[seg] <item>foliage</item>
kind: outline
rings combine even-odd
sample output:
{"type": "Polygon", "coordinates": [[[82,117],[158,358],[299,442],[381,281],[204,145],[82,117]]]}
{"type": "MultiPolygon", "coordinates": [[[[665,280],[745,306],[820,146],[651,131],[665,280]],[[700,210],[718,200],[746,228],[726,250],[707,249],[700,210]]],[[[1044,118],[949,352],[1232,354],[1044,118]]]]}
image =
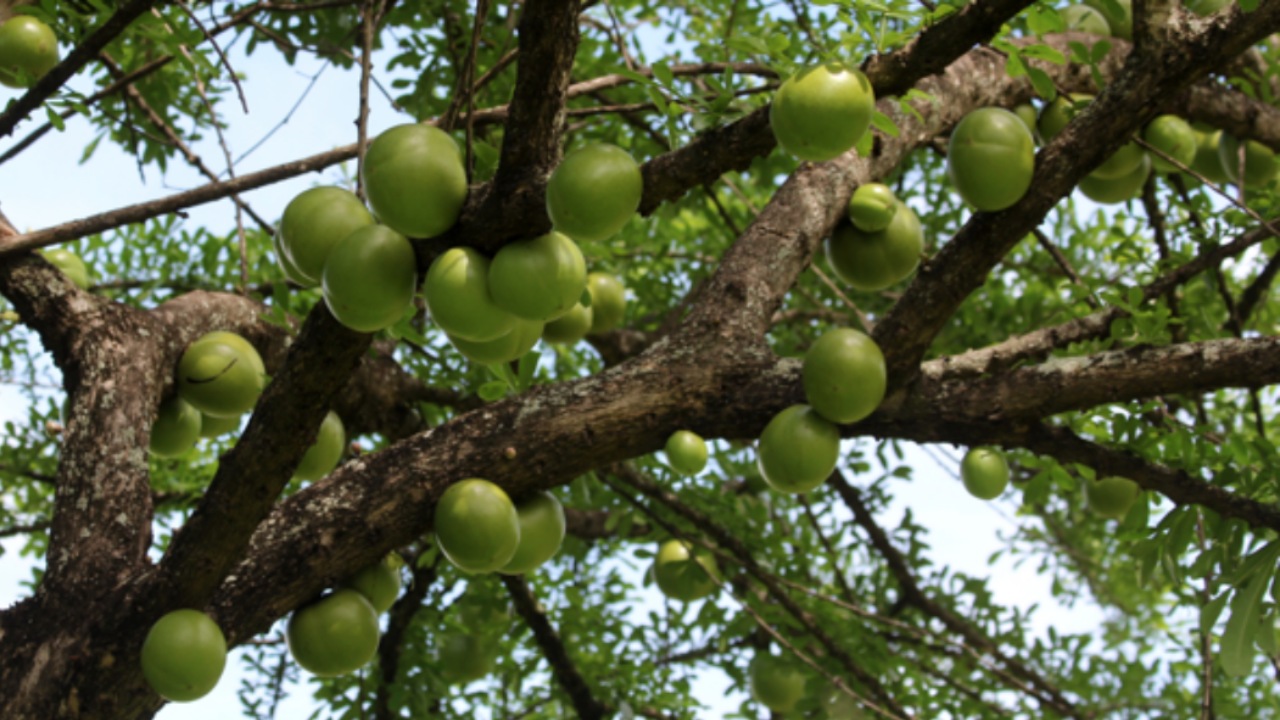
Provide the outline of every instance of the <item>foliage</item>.
{"type": "MultiPolygon", "coordinates": [[[[39,153],[75,123],[89,128],[82,164],[109,144],[162,178],[184,163],[204,174],[213,189],[252,170],[219,139],[228,123],[273,123],[239,113],[238,83],[283,83],[253,71],[266,55],[298,68],[320,60],[327,71],[362,80],[365,26],[373,18],[371,92],[384,95],[398,120],[441,123],[466,152],[472,198],[454,232],[416,243],[419,276],[449,246],[465,243],[487,252],[550,226],[540,214],[546,176],[565,150],[600,141],[618,145],[643,165],[647,184],[640,212],[616,236],[580,243],[589,270],[615,274],[629,289],[625,326],[569,347],[542,344],[518,362],[490,367],[469,362],[446,339],[419,302],[398,322],[369,341],[327,326],[321,291],[287,283],[271,241],[280,214],[246,187],[214,192],[222,223],[195,222],[179,214],[181,203],[141,216],[108,215],[87,231],[0,233],[0,376],[24,406],[0,441],[0,537],[22,537],[22,554],[35,559],[29,599],[0,613],[0,716],[39,717],[36,695],[5,701],[44,638],[82,631],[86,648],[111,649],[119,667],[49,669],[47,688],[119,684],[100,717],[139,717],[159,707],[130,664],[149,620],[171,606],[207,607],[240,646],[247,679],[239,691],[245,717],[272,718],[302,677],[280,640],[286,614],[370,561],[397,550],[411,582],[386,618],[379,656],[360,673],[304,682],[326,717],[698,717],[700,675],[720,671],[748,699],[748,663],[764,651],[799,655],[812,687],[795,716],[819,717],[824,690],[856,696],[866,717],[1264,717],[1280,708],[1270,667],[1280,667],[1276,308],[1269,298],[1280,242],[1267,236],[1280,194],[1275,179],[1260,187],[1216,189],[1186,174],[1152,176],[1138,199],[1099,207],[1071,187],[1160,110],[1280,147],[1274,0],[1193,21],[1181,7],[1156,6],[1138,61],[1122,66],[1120,40],[1058,34],[1062,24],[1050,3],[619,0],[578,6],[554,0],[163,3],[143,13],[79,70],[83,92],[65,85],[43,98],[43,109],[10,126],[0,165],[21,153],[39,153]],[[1014,487],[996,502],[1016,519],[999,554],[1049,578],[1055,600],[1068,607],[1101,606],[1106,622],[1095,633],[1039,632],[1037,609],[1002,605],[987,579],[936,564],[929,527],[890,512],[895,497],[927,483],[958,483],[957,460],[968,446],[1004,447],[1014,487]],[[841,456],[834,476],[817,490],[794,497],[761,484],[754,440],[777,411],[804,399],[796,359],[832,326],[867,329],[883,346],[889,368],[889,395],[868,420],[842,427],[841,456]],[[771,93],[789,75],[823,60],[866,61],[872,84],[903,82],[882,57],[908,57],[928,37],[956,37],[943,62],[969,62],[976,75],[957,79],[914,66],[895,94],[879,98],[872,136],[828,166],[802,164],[772,146],[765,118],[771,93]],[[264,351],[273,390],[240,433],[205,440],[183,457],[140,459],[171,368],[154,365],[197,328],[238,326],[264,351]],[[502,467],[488,478],[519,499],[549,488],[569,511],[569,530],[561,554],[524,578],[463,574],[442,558],[429,533],[432,506],[449,483],[502,467]],[[1040,146],[1032,191],[1007,211],[974,214],[953,191],[943,154],[966,91],[1008,105],[1098,91],[1098,99],[1051,144],[1040,146]],[[53,623],[72,616],[57,593],[82,586],[43,583],[79,527],[72,487],[141,478],[151,506],[134,531],[151,539],[84,612],[104,627],[53,623]],[[917,212],[925,256],[918,274],[881,292],[859,293],[838,281],[820,250],[854,186],[876,180],[917,212]],[[673,535],[715,551],[724,585],[711,600],[663,601],[648,574],[658,543],[673,535]],[[329,404],[343,414],[353,444],[329,478],[288,481],[329,404]],[[447,633],[472,633],[499,648],[494,671],[476,683],[448,683],[436,648],[447,633]],[[138,311],[165,338],[152,355],[104,360],[85,341],[124,344],[111,313],[138,311]],[[1125,475],[1147,490],[1120,522],[1090,514],[1082,490],[1093,478],[1125,475]],[[712,461],[705,472],[682,478],[652,455],[675,429],[690,429],[707,439],[712,461]],[[76,296],[26,250],[55,242],[77,252],[91,268],[91,295],[76,296]],[[88,423],[105,422],[117,392],[134,422],[94,427],[119,463],[87,468],[75,440],[88,423]],[[1187,79],[1154,67],[1161,51],[1186,58],[1236,47],[1234,65],[1206,67],[1187,59],[1187,79]],[[134,362],[150,372],[152,386],[116,386],[93,372],[134,362]],[[536,35],[529,13],[566,14],[581,38],[536,35]],[[182,566],[191,537],[227,537],[231,551],[182,566]],[[569,94],[546,106],[520,84],[563,73],[569,94]],[[240,526],[212,498],[266,498],[240,526]],[[48,626],[5,635],[22,614],[48,610],[48,626]],[[936,456],[953,478],[909,465],[905,458],[936,456]],[[87,323],[79,328],[42,308],[61,308],[87,323]],[[511,148],[527,148],[527,165],[511,167],[511,148]],[[700,165],[716,170],[710,182],[691,181],[700,165]],[[147,597],[128,618],[113,608],[147,597]],[[1161,89],[1159,109],[1137,80],[1161,89]],[[323,353],[315,336],[346,340],[323,353]],[[280,573],[236,579],[247,567],[280,573]],[[667,180],[679,189],[649,202],[667,180]]],[[[131,3],[47,0],[21,6],[56,29],[66,53],[131,3]]],[[[342,185],[359,191],[356,147],[331,151],[317,166],[286,168],[269,186],[322,165],[342,185]]],[[[68,193],[74,168],[24,180],[68,193]]],[[[362,109],[306,120],[348,125],[362,109]]],[[[761,706],[745,698],[732,717],[759,717],[761,706]]]]}

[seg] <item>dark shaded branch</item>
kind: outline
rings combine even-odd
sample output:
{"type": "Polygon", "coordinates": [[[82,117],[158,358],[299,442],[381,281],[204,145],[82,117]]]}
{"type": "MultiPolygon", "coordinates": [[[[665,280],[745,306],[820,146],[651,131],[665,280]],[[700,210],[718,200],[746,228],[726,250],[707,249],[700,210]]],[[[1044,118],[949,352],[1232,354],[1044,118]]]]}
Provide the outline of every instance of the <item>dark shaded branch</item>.
{"type": "Polygon", "coordinates": [[[553,675],[569,697],[578,716],[587,720],[602,720],[608,713],[608,708],[595,698],[590,688],[572,660],[558,634],[537,601],[523,576],[502,575],[501,579],[511,598],[516,611],[527,624],[550,666],[553,675]]]}
{"type": "Polygon", "coordinates": [[[967,643],[988,653],[1017,677],[1031,684],[1035,689],[1035,696],[1044,708],[1066,717],[1081,718],[1081,713],[1062,693],[1058,686],[1002,650],[987,635],[952,611],[928,598],[918,584],[905,558],[893,545],[888,536],[876,522],[861,497],[861,493],[846,481],[842,473],[836,471],[828,481],[851,511],[856,522],[867,532],[872,544],[882,556],[899,585],[905,602],[940,621],[953,632],[964,638],[967,643]]]}
{"type": "Polygon", "coordinates": [[[374,716],[377,720],[390,720],[401,717],[390,707],[390,689],[399,682],[399,669],[405,635],[416,613],[422,606],[427,594],[437,577],[436,570],[440,561],[438,554],[436,561],[429,565],[413,568],[411,585],[394,604],[388,614],[387,626],[379,641],[378,653],[380,677],[373,706],[374,716]]]}

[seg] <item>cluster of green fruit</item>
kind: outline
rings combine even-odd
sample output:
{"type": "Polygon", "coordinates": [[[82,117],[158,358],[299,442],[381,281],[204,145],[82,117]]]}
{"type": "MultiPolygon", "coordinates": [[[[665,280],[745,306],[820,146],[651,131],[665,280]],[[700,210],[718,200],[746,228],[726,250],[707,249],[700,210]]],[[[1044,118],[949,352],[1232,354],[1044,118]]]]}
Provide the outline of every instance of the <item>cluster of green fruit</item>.
{"type": "MultiPolygon", "coordinates": [[[[213,438],[239,428],[243,414],[253,408],[266,382],[265,366],[255,348],[241,336],[227,331],[214,331],[199,338],[184,351],[177,368],[177,392],[162,403],[151,430],[149,449],[154,456],[168,458],[182,455],[194,447],[199,438],[213,438]]],[[[309,481],[317,480],[332,471],[341,459],[346,446],[345,428],[339,416],[330,410],[323,420],[316,438],[295,469],[294,478],[309,481]]]]}
{"type": "Polygon", "coordinates": [[[633,158],[619,147],[595,142],[569,152],[548,179],[545,204],[554,229],[541,236],[506,244],[491,260],[471,248],[455,247],[438,256],[429,268],[423,290],[432,317],[462,354],[479,363],[511,362],[528,352],[540,337],[555,343],[574,344],[590,332],[602,332],[618,326],[626,307],[622,285],[609,275],[586,272],[586,262],[577,242],[597,242],[616,234],[637,211],[643,188],[641,172],[633,158]]]}
{"type": "Polygon", "coordinates": [[[368,663],[376,652],[380,635],[378,617],[392,606],[401,589],[400,558],[393,553],[380,562],[363,569],[332,592],[294,611],[287,625],[286,638],[290,654],[300,666],[316,676],[331,677],[349,673],[368,663]]]}
{"type": "Polygon", "coordinates": [[[516,506],[502,488],[487,480],[472,478],[454,483],[447,488],[437,503],[434,516],[434,528],[437,545],[449,561],[466,573],[498,572],[511,575],[531,572],[556,554],[562,543],[566,528],[563,507],[554,496],[546,492],[540,492],[516,506]]]}
{"type": "MultiPolygon", "coordinates": [[[[1038,118],[1030,105],[1019,106],[1013,113],[1000,108],[981,108],[966,115],[951,134],[948,172],[961,197],[978,210],[995,211],[1009,207],[1023,196],[1029,187],[1034,167],[1035,131],[1044,143],[1054,138],[1094,97],[1085,93],[1059,96],[1045,105],[1038,118]]],[[[1242,167],[1239,140],[1213,128],[1195,128],[1182,118],[1165,113],[1149,122],[1141,133],[1142,140],[1155,151],[1149,153],[1135,141],[1128,142],[1079,182],[1078,189],[1088,198],[1102,204],[1120,203],[1138,196],[1151,172],[1176,173],[1188,168],[1216,184],[1242,183],[1255,187],[1270,182],[1278,168],[1273,150],[1255,140],[1245,142],[1242,167]]]]}
{"type": "MultiPolygon", "coordinates": [[[[288,623],[287,640],[291,654],[300,665],[317,676],[332,676],[350,672],[366,664],[376,651],[379,635],[378,615],[391,607],[400,590],[400,559],[393,555],[356,574],[334,592],[296,611],[288,623]]],[[[140,662],[144,677],[155,692],[169,701],[190,702],[205,696],[217,685],[225,666],[227,649],[224,635],[215,621],[200,610],[179,609],[162,616],[149,630],[140,652],[140,662]]]]}
{"type": "Polygon", "coordinates": [[[52,29],[38,19],[29,15],[15,15],[0,25],[0,84],[15,88],[26,88],[33,85],[58,63],[59,55],[56,36],[52,29]]]}
{"type": "Polygon", "coordinates": [[[187,347],[179,361],[177,369],[176,393],[161,403],[158,416],[151,429],[150,452],[159,457],[175,457],[183,454],[192,448],[201,437],[214,437],[239,427],[241,416],[253,408],[266,382],[265,366],[256,349],[244,338],[234,333],[223,331],[214,331],[201,337],[187,347]]]}
{"type": "MultiPolygon", "coordinates": [[[[517,360],[541,338],[554,343],[574,344],[590,332],[603,332],[620,325],[625,309],[625,289],[613,276],[588,272],[578,242],[594,242],[616,234],[637,210],[642,190],[641,170],[628,153],[614,145],[592,144],[570,151],[548,180],[546,204],[554,229],[541,236],[507,244],[491,259],[468,247],[451,248],[432,261],[422,289],[431,316],[458,350],[473,361],[491,364],[517,360]]],[[[322,286],[324,299],[336,319],[357,332],[374,332],[396,323],[410,306],[417,287],[416,260],[410,238],[434,237],[454,226],[467,196],[466,176],[458,146],[445,132],[428,125],[401,125],[385,131],[371,142],[362,172],[371,211],[352,193],[337,187],[312,188],[296,196],[286,208],[275,240],[277,255],[288,279],[304,287],[322,286]]]]}
{"type": "MultiPolygon", "coordinates": [[[[970,449],[962,460],[960,468],[963,485],[972,496],[985,500],[994,499],[1003,493],[1009,482],[1010,472],[1004,456],[998,451],[991,448],[979,447],[970,449]]],[[[1087,505],[1095,512],[1106,518],[1123,519],[1141,495],[1141,487],[1130,479],[1112,476],[1095,480],[1085,480],[1085,496],[1087,505]]]]}
{"type": "Polygon", "coordinates": [[[859,720],[866,717],[856,700],[827,681],[814,675],[792,658],[760,652],[753,659],[748,668],[749,689],[753,698],[775,713],[785,714],[803,711],[807,708],[816,709],[819,716],[830,720],[859,720]]]}

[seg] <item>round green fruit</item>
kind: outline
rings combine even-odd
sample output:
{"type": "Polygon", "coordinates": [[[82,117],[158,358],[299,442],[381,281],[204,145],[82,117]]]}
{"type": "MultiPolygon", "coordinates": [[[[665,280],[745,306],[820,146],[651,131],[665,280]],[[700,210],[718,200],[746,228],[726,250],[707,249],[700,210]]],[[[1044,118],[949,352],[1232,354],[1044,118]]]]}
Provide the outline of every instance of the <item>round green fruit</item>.
{"type": "Polygon", "coordinates": [[[1059,95],[1044,107],[1040,115],[1039,126],[1040,135],[1044,141],[1048,142],[1060,132],[1081,111],[1093,100],[1093,95],[1073,93],[1069,96],[1059,95]]]}
{"type": "Polygon", "coordinates": [[[963,484],[968,492],[979,499],[990,500],[999,496],[1008,485],[1010,474],[1007,464],[1002,454],[994,449],[978,447],[970,449],[962,460],[960,468],[963,484]]]}
{"type": "Polygon", "coordinates": [[[455,224],[468,194],[466,175],[458,145],[447,133],[433,126],[417,124],[390,127],[371,142],[366,153],[362,174],[369,205],[380,222],[409,237],[428,238],[442,234],[455,224]]]}
{"type": "Polygon", "coordinates": [[[1104,204],[1111,204],[1120,203],[1135,197],[1139,194],[1150,172],[1151,162],[1149,158],[1144,157],[1139,165],[1127,175],[1118,178],[1110,179],[1101,178],[1091,174],[1080,181],[1078,187],[1085,196],[1096,202],[1104,204]]]}
{"type": "Polygon", "coordinates": [[[175,457],[181,455],[194,447],[200,436],[201,426],[201,413],[180,397],[176,395],[161,403],[157,417],[152,426],[149,444],[150,453],[158,457],[175,457]]]}
{"type": "Polygon", "coordinates": [[[709,596],[716,591],[719,572],[713,553],[701,548],[696,548],[686,541],[671,538],[660,546],[652,568],[653,579],[663,594],[672,599],[684,602],[690,602],[709,596]]]}
{"type": "Polygon", "coordinates": [[[1113,180],[1131,176],[1134,171],[1144,167],[1147,156],[1145,150],[1134,142],[1129,142],[1122,146],[1089,174],[1098,179],[1113,180]]]}
{"type": "Polygon", "coordinates": [[[345,429],[340,417],[334,411],[329,411],[319,427],[316,439],[303,456],[293,474],[293,478],[309,481],[319,480],[335,468],[340,460],[346,447],[345,429]]]}
{"type": "Polygon", "coordinates": [[[1106,518],[1121,519],[1125,517],[1141,492],[1140,485],[1126,478],[1112,476],[1094,481],[1085,480],[1085,492],[1087,503],[1093,511],[1106,518]]]}
{"type": "Polygon", "coordinates": [[[495,340],[512,331],[516,318],[495,304],[490,293],[488,280],[490,261],[476,250],[466,247],[454,247],[441,254],[430,266],[424,284],[424,295],[433,320],[449,335],[473,342],[481,342],[495,340]]]}
{"type": "Polygon", "coordinates": [[[708,452],[703,438],[689,430],[678,430],[669,437],[665,445],[665,451],[668,465],[676,472],[683,475],[696,475],[704,469],[708,460],[708,452]]]}
{"type": "Polygon", "coordinates": [[[885,362],[880,348],[869,336],[849,328],[837,328],[826,333],[813,344],[805,355],[802,374],[806,397],[812,409],[828,421],[841,424],[857,422],[874,412],[884,397],[887,381],[885,362]]]}
{"type": "Polygon", "coordinates": [[[193,609],[179,609],[164,615],[150,629],[143,643],[140,658],[143,675],[153,690],[168,701],[189,702],[200,698],[209,693],[217,684],[224,669],[227,649],[224,635],[216,623],[204,613],[193,609]]]}
{"type": "Polygon", "coordinates": [[[575,344],[586,336],[591,329],[593,314],[593,308],[582,305],[579,301],[565,314],[554,320],[547,323],[543,330],[542,339],[549,343],[570,345],[575,344]]]}
{"type": "Polygon", "coordinates": [[[1065,30],[1088,33],[1103,36],[1108,36],[1112,35],[1112,30],[1104,15],[1099,11],[1087,5],[1070,5],[1058,11],[1065,26],[1065,30]]]}
{"type": "Polygon", "coordinates": [[[214,331],[203,336],[187,347],[179,362],[177,383],[179,395],[203,414],[221,417],[238,417],[253,408],[265,384],[265,367],[256,349],[239,335],[223,331],[214,331]]]}
{"type": "Polygon", "coordinates": [[[345,581],[344,585],[353,589],[363,595],[377,613],[381,614],[391,608],[400,592],[402,586],[400,568],[403,562],[399,556],[391,552],[383,560],[363,568],[345,581]]]}
{"type": "Polygon", "coordinates": [[[561,503],[550,493],[543,491],[516,506],[520,528],[520,539],[515,555],[500,569],[501,573],[512,575],[531,572],[555,555],[560,549],[566,530],[565,516],[561,503]]]}
{"type": "Polygon", "coordinates": [[[1202,130],[1195,129],[1197,142],[1195,158],[1191,168],[1212,183],[1220,185],[1228,183],[1231,179],[1223,165],[1220,152],[1221,140],[1225,134],[1220,130],[1202,130]]]}
{"type": "Polygon", "coordinates": [[[1037,111],[1030,103],[1023,103],[1014,107],[1013,112],[1023,123],[1034,138],[1037,131],[1037,111]]]}
{"type": "Polygon", "coordinates": [[[587,274],[585,260],[576,243],[563,233],[553,231],[532,239],[513,242],[503,247],[491,261],[488,276],[489,291],[494,303],[504,310],[518,317],[542,322],[556,318],[569,311],[579,301],[586,286],[587,274]]]}
{"type": "Polygon", "coordinates": [[[776,491],[787,493],[803,493],[818,487],[831,475],[838,459],[840,438],[838,429],[807,405],[794,405],[779,413],[768,423],[761,435],[758,447],[758,465],[765,482],[776,491]]]}
{"type": "Polygon", "coordinates": [[[807,682],[806,674],[793,662],[783,658],[765,653],[756,655],[749,667],[749,677],[752,696],[759,702],[774,712],[785,713],[793,710],[804,696],[807,682]]]}
{"type": "Polygon", "coordinates": [[[1131,0],[1084,0],[1084,4],[1100,12],[1107,22],[1112,36],[1128,40],[1132,40],[1132,15],[1131,0]]]}
{"type": "Polygon", "coordinates": [[[1014,113],[999,107],[978,108],[966,115],[955,128],[950,137],[948,155],[948,171],[953,184],[964,199],[980,211],[998,211],[1011,206],[1023,197],[1030,186],[1035,160],[1035,140],[1023,121],[1014,113]]]}
{"type": "Polygon", "coordinates": [[[213,438],[239,429],[241,422],[241,416],[233,416],[221,417],[208,415],[201,413],[201,424],[200,437],[205,438],[213,438]]]}
{"type": "Polygon", "coordinates": [[[384,225],[369,225],[358,229],[339,242],[330,253],[323,272],[323,295],[326,305],[337,320],[347,327],[359,332],[372,333],[395,324],[411,305],[417,284],[416,259],[412,245],[404,236],[384,225]]]}
{"type": "Polygon", "coordinates": [[[835,63],[829,63],[808,68],[787,79],[776,92],[770,110],[770,122],[775,138],[785,151],[800,159],[816,162],[830,160],[853,148],[868,129],[875,103],[874,90],[866,77],[860,70],[835,63]]]}
{"type": "Polygon", "coordinates": [[[434,524],[437,543],[447,558],[456,566],[466,572],[481,573],[499,570],[513,559],[520,542],[520,525],[518,513],[507,494],[498,486],[484,479],[467,479],[453,484],[444,492],[435,509],[434,524]]]}
{"type": "MultiPolygon", "coordinates": [[[[1142,138],[1151,146],[1169,156],[1182,165],[1189,167],[1195,162],[1197,146],[1197,136],[1191,125],[1178,116],[1165,114],[1154,119],[1143,129],[1142,138]]],[[[1181,169],[1156,153],[1150,153],[1155,171],[1166,173],[1182,171],[1181,169]]]]}
{"type": "Polygon", "coordinates": [[[57,39],[51,28],[36,18],[28,15],[15,15],[0,25],[0,83],[13,88],[23,88],[32,86],[59,62],[57,39]]]}
{"type": "Polygon", "coordinates": [[[352,672],[369,662],[376,652],[379,638],[378,614],[364,595],[353,589],[340,589],[294,612],[287,625],[286,638],[290,654],[302,668],[319,677],[332,677],[352,672]]]}
{"type": "Polygon", "coordinates": [[[861,231],[870,233],[883,230],[888,227],[896,212],[899,202],[891,189],[880,183],[868,183],[858,187],[850,198],[847,211],[849,220],[861,231]]]}
{"type": "Polygon", "coordinates": [[[465,683],[481,679],[493,671],[499,648],[493,640],[482,636],[450,631],[438,636],[436,650],[437,666],[441,675],[450,683],[465,683]]]}
{"type": "Polygon", "coordinates": [[[63,248],[52,248],[42,252],[45,259],[56,267],[74,283],[79,289],[87,289],[90,284],[88,270],[82,259],[74,253],[63,248]]]}
{"type": "Polygon", "coordinates": [[[581,242],[596,242],[615,235],[636,212],[642,196],[643,182],[639,167],[628,152],[612,144],[592,143],[570,151],[549,177],[546,192],[546,209],[555,229],[581,242]]]}
{"type": "Polygon", "coordinates": [[[304,286],[312,287],[320,283],[328,256],[338,243],[362,227],[373,225],[375,221],[358,197],[347,190],[337,187],[315,187],[304,191],[292,199],[285,208],[278,230],[282,253],[306,281],[304,286]]]}
{"type": "Polygon", "coordinates": [[[450,342],[465,356],[471,361],[483,364],[498,364],[516,361],[530,351],[542,335],[545,327],[541,321],[516,318],[512,331],[494,340],[478,342],[469,341],[449,335],[450,342]]]}
{"type": "MultiPolygon", "coordinates": [[[[1244,184],[1254,187],[1267,184],[1276,174],[1277,165],[1274,152],[1268,147],[1254,140],[1248,140],[1245,145],[1244,170],[1244,184]]],[[[1231,182],[1239,182],[1240,159],[1238,154],[1240,145],[1238,139],[1233,136],[1223,133],[1219,145],[1219,157],[1224,171],[1231,182]]]]}
{"type": "Polygon", "coordinates": [[[272,237],[272,243],[278,264],[285,276],[286,280],[302,287],[311,287],[319,283],[316,281],[312,281],[295,265],[285,250],[281,240],[278,228],[276,233],[272,237]]]}
{"type": "Polygon", "coordinates": [[[599,333],[606,332],[620,326],[625,316],[626,302],[626,291],[622,283],[614,276],[598,272],[588,274],[587,288],[590,294],[592,315],[591,333],[599,333]]]}
{"type": "Polygon", "coordinates": [[[1184,5],[1187,9],[1196,14],[1203,17],[1216,13],[1232,4],[1231,0],[1187,0],[1184,5]]]}
{"type": "Polygon", "coordinates": [[[850,223],[840,223],[826,241],[825,248],[827,258],[837,276],[857,290],[871,292],[884,289],[904,279],[912,273],[918,265],[924,248],[923,230],[916,214],[907,205],[900,203],[888,227],[880,231],[869,233],[861,231],[850,223]]]}

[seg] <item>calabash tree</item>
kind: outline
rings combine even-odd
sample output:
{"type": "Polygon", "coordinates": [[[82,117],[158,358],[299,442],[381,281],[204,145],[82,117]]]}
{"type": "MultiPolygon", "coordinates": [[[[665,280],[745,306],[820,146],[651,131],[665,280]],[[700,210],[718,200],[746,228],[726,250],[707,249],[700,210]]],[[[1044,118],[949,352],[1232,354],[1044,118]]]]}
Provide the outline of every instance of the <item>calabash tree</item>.
{"type": "MultiPolygon", "coordinates": [[[[61,125],[83,125],[154,173],[185,163],[208,178],[206,185],[24,232],[23,206],[6,200],[0,233],[1,363],[28,403],[0,444],[0,535],[21,539],[40,567],[26,596],[0,613],[0,718],[149,718],[165,702],[146,684],[138,656],[150,627],[169,611],[196,608],[215,620],[230,647],[247,648],[246,714],[270,717],[284,681],[300,675],[283,639],[288,616],[395,552],[406,587],[384,618],[375,659],[363,669],[312,686],[335,717],[700,715],[691,678],[718,669],[738,688],[745,713],[764,712],[749,696],[752,658],[775,654],[808,677],[795,711],[839,717],[1261,717],[1276,708],[1277,476],[1275,394],[1280,358],[1271,288],[1278,268],[1274,179],[1244,173],[1246,188],[1211,184],[1203,171],[1150,175],[1136,198],[1100,210],[1073,189],[1164,113],[1229,136],[1248,169],[1280,142],[1271,34],[1280,29],[1280,2],[1251,0],[1200,15],[1166,2],[1132,2],[1132,41],[1069,31],[1053,7],[1016,0],[849,2],[486,0],[161,3],[157,2],[4,2],[0,16],[32,15],[57,33],[63,58],[0,111],[0,165],[58,142],[61,125]],[[392,326],[367,334],[338,323],[318,290],[290,284],[273,240],[284,207],[259,204],[255,190],[347,163],[347,189],[364,198],[368,95],[383,87],[409,123],[431,123],[454,139],[467,174],[467,198],[449,229],[410,239],[420,295],[392,326]],[[420,283],[435,259],[458,247],[483,257],[551,232],[546,182],[568,150],[600,142],[622,148],[638,162],[643,184],[637,214],[615,236],[577,239],[588,270],[620,279],[628,302],[609,296],[606,322],[579,343],[541,344],[515,362],[486,366],[465,359],[426,311],[420,283]],[[1025,609],[998,606],[983,580],[932,564],[929,531],[908,519],[887,527],[882,511],[913,474],[899,459],[910,445],[950,455],[953,472],[967,447],[999,448],[1009,463],[1012,487],[997,501],[1020,518],[1009,544],[1068,601],[1085,596],[1108,611],[1100,633],[1031,635],[1025,609]],[[887,394],[872,414],[844,426],[836,470],[814,490],[790,495],[762,487],[753,443],[778,412],[806,401],[800,357],[835,326],[866,331],[883,353],[887,394]],[[234,44],[251,55],[318,56],[351,74],[350,114],[307,121],[352,124],[349,144],[258,168],[206,142],[226,123],[267,122],[235,112],[238,84],[281,81],[238,74],[225,49],[234,44]],[[463,574],[442,557],[431,536],[437,502],[452,484],[474,477],[492,482],[517,504],[548,490],[563,502],[567,535],[559,554],[528,575],[463,574]],[[169,460],[147,456],[150,434],[186,346],[213,331],[236,333],[258,349],[267,374],[260,398],[241,425],[169,460]],[[947,135],[979,107],[1040,106],[1077,92],[1094,98],[1037,150],[1029,190],[998,212],[967,209],[947,175],[947,135]],[[857,65],[878,98],[870,129],[852,149],[822,162],[801,162],[778,147],[769,123],[772,91],[810,66],[857,65]],[[889,287],[859,292],[835,277],[822,252],[859,186],[880,182],[919,217],[926,240],[917,270],[889,287]],[[711,597],[634,613],[657,547],[674,538],[716,563],[711,597]],[[291,480],[331,409],[354,440],[338,467],[319,481],[291,480]],[[654,455],[678,429],[711,442],[711,463],[699,476],[677,477],[654,455]],[[1104,478],[1128,478],[1142,491],[1120,520],[1090,511],[1084,488],[1104,478]],[[71,249],[91,268],[83,289],[37,250],[71,249]],[[209,203],[226,211],[221,226],[184,222],[184,209],[209,203]],[[71,77],[94,79],[91,95],[67,89],[71,77]],[[477,647],[464,673],[455,648],[477,647]]],[[[76,168],[52,168],[16,181],[72,194],[76,168]]],[[[961,482],[918,470],[916,482],[961,482]]]]}

